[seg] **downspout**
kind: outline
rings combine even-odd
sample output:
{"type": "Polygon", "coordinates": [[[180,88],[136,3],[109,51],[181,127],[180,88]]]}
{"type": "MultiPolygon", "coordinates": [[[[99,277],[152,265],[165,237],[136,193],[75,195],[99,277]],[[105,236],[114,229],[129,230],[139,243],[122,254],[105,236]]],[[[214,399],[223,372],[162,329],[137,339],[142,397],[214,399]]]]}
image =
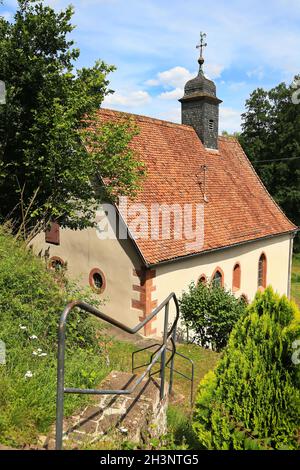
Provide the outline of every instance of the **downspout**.
{"type": "Polygon", "coordinates": [[[289,257],[288,276],[287,295],[290,300],[291,297],[291,282],[292,266],[293,250],[293,246],[295,235],[295,233],[291,233],[290,237],[289,252],[289,257]]]}

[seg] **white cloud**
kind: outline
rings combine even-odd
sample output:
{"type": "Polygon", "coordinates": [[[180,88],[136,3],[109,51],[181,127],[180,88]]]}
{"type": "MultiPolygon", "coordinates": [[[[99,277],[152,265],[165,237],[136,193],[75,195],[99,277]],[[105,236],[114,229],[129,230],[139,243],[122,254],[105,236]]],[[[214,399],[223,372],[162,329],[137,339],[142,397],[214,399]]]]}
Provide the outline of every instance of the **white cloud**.
{"type": "Polygon", "coordinates": [[[165,107],[159,111],[154,114],[153,116],[158,118],[164,120],[177,123],[181,123],[181,110],[179,104],[178,105],[178,106],[165,107]]]}
{"type": "Polygon", "coordinates": [[[183,88],[184,84],[189,80],[195,77],[195,73],[191,73],[190,71],[185,68],[180,66],[176,66],[168,70],[158,73],[156,78],[148,80],[146,83],[149,86],[157,86],[161,85],[164,87],[168,87],[183,88]]]}
{"type": "Polygon", "coordinates": [[[229,82],[228,84],[228,88],[232,91],[237,91],[241,90],[247,86],[247,83],[243,81],[239,82],[229,82]]]}
{"type": "MultiPolygon", "coordinates": [[[[184,92],[184,86],[186,82],[193,78],[197,75],[197,72],[191,72],[187,69],[181,66],[175,66],[175,67],[157,74],[156,78],[150,79],[146,81],[146,85],[151,87],[155,86],[160,87],[167,89],[167,91],[163,92],[158,95],[158,98],[164,100],[177,100],[183,96],[184,92]],[[169,88],[174,88],[170,90],[169,88]]],[[[214,64],[208,64],[204,71],[207,72],[207,76],[213,79],[219,77],[224,67],[220,65],[214,64]]]]}
{"type": "MultiPolygon", "coordinates": [[[[147,80],[145,85],[152,86],[174,87],[177,89],[182,89],[187,81],[193,78],[197,75],[197,71],[191,72],[185,68],[181,66],[175,66],[175,67],[157,74],[156,78],[147,80]]],[[[211,79],[219,78],[221,74],[224,69],[224,66],[216,64],[207,64],[205,67],[205,75],[211,79]]]]}
{"type": "Polygon", "coordinates": [[[220,109],[220,131],[221,133],[224,129],[225,130],[229,132],[236,132],[240,130],[241,122],[241,112],[232,108],[222,107],[220,109]]]}
{"type": "Polygon", "coordinates": [[[207,63],[207,64],[204,65],[204,70],[205,76],[206,76],[212,80],[220,77],[222,72],[223,71],[225,67],[223,65],[207,63]]]}
{"type": "Polygon", "coordinates": [[[250,78],[254,77],[255,78],[259,78],[257,79],[262,80],[264,78],[265,74],[263,68],[261,66],[247,72],[247,76],[250,78]]]}
{"type": "Polygon", "coordinates": [[[148,104],[151,100],[151,96],[145,91],[140,90],[138,91],[132,91],[125,95],[117,92],[113,94],[106,97],[103,104],[105,106],[121,106],[130,108],[135,107],[142,106],[148,104]]]}
{"type": "Polygon", "coordinates": [[[148,80],[144,83],[148,86],[158,86],[159,84],[159,80],[157,79],[150,79],[148,80]]]}
{"type": "Polygon", "coordinates": [[[158,98],[160,98],[164,100],[177,100],[180,98],[184,95],[184,89],[182,88],[176,88],[173,90],[164,92],[159,95],[158,98]]]}

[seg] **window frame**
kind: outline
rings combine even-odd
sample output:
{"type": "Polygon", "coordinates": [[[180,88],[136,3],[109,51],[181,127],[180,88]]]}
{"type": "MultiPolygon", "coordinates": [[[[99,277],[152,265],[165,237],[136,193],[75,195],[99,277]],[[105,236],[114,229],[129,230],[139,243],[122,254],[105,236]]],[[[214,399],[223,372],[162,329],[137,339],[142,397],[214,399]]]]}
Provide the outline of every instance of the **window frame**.
{"type": "Polygon", "coordinates": [[[241,288],[241,264],[238,262],[237,261],[234,265],[233,269],[232,284],[232,291],[235,292],[239,291],[241,288]],[[238,274],[236,274],[236,270],[238,269],[238,274]],[[237,278],[238,276],[238,280],[237,278]]]}
{"type": "Polygon", "coordinates": [[[214,282],[214,277],[216,276],[217,272],[219,272],[221,276],[220,278],[221,280],[220,286],[223,287],[224,287],[224,273],[222,269],[218,266],[214,271],[211,277],[211,281],[212,285],[214,282]]]}
{"type": "Polygon", "coordinates": [[[265,253],[263,252],[262,252],[259,258],[258,263],[258,274],[257,272],[258,277],[257,279],[258,289],[263,290],[261,289],[265,289],[267,286],[267,258],[265,253]]]}
{"type": "Polygon", "coordinates": [[[207,277],[204,273],[200,275],[197,282],[197,287],[201,282],[201,284],[206,285],[207,283],[207,277]]]}
{"type": "Polygon", "coordinates": [[[52,263],[55,262],[57,262],[61,264],[61,268],[63,269],[64,268],[66,264],[64,260],[58,256],[53,256],[49,259],[48,263],[48,267],[50,270],[57,271],[55,267],[54,267],[52,263]]]}
{"type": "Polygon", "coordinates": [[[106,278],[102,270],[98,268],[94,268],[90,271],[89,276],[89,284],[93,291],[99,294],[103,293],[106,288],[106,278]],[[102,288],[97,288],[96,284],[95,286],[94,276],[95,274],[99,274],[101,276],[103,283],[101,287],[102,288]]]}

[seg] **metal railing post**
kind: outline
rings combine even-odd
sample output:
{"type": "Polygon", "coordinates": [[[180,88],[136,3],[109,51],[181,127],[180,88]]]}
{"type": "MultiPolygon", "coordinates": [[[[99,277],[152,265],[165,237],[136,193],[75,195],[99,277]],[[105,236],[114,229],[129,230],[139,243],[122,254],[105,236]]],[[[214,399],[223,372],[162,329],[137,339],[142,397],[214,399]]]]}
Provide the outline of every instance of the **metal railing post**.
{"type": "Polygon", "coordinates": [[[58,343],[57,373],[57,386],[56,409],[56,450],[62,450],[63,432],[64,401],[64,372],[65,350],[65,323],[61,322],[59,326],[58,343]]]}
{"type": "Polygon", "coordinates": [[[165,380],[165,371],[166,357],[167,349],[166,351],[167,346],[168,336],[168,328],[169,308],[169,301],[165,306],[164,330],[163,335],[163,344],[165,347],[161,355],[161,379],[160,396],[160,400],[163,400],[164,396],[165,380]]]}
{"type": "MultiPolygon", "coordinates": [[[[174,366],[175,354],[172,358],[170,366],[170,372],[169,389],[169,394],[173,393],[172,392],[173,384],[174,370],[174,366]]],[[[172,333],[172,338],[174,342],[175,346],[176,344],[176,339],[177,327],[177,323],[172,333]]]]}

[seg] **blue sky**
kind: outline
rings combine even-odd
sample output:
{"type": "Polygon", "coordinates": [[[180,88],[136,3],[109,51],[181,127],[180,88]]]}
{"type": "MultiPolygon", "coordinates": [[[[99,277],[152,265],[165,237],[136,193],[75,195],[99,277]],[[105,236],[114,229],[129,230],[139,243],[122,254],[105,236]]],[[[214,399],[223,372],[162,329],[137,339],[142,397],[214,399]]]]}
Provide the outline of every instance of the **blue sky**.
{"type": "MultiPolygon", "coordinates": [[[[200,31],[206,31],[208,46],[205,51],[205,74],[216,81],[218,97],[223,100],[220,110],[220,130],[237,131],[240,127],[240,115],[244,109],[245,100],[256,87],[270,88],[282,81],[291,82],[295,74],[300,72],[300,0],[171,0],[72,0],[45,0],[59,10],[72,2],[75,8],[74,23],[78,26],[72,35],[81,51],[79,66],[90,66],[98,58],[117,66],[117,71],[111,75],[111,87],[116,93],[105,100],[104,106],[129,112],[180,122],[180,104],[177,100],[182,96],[184,83],[197,73],[197,45],[200,31]]],[[[4,0],[4,6],[0,7],[0,13],[10,19],[15,8],[16,0],[4,0]]]]}

